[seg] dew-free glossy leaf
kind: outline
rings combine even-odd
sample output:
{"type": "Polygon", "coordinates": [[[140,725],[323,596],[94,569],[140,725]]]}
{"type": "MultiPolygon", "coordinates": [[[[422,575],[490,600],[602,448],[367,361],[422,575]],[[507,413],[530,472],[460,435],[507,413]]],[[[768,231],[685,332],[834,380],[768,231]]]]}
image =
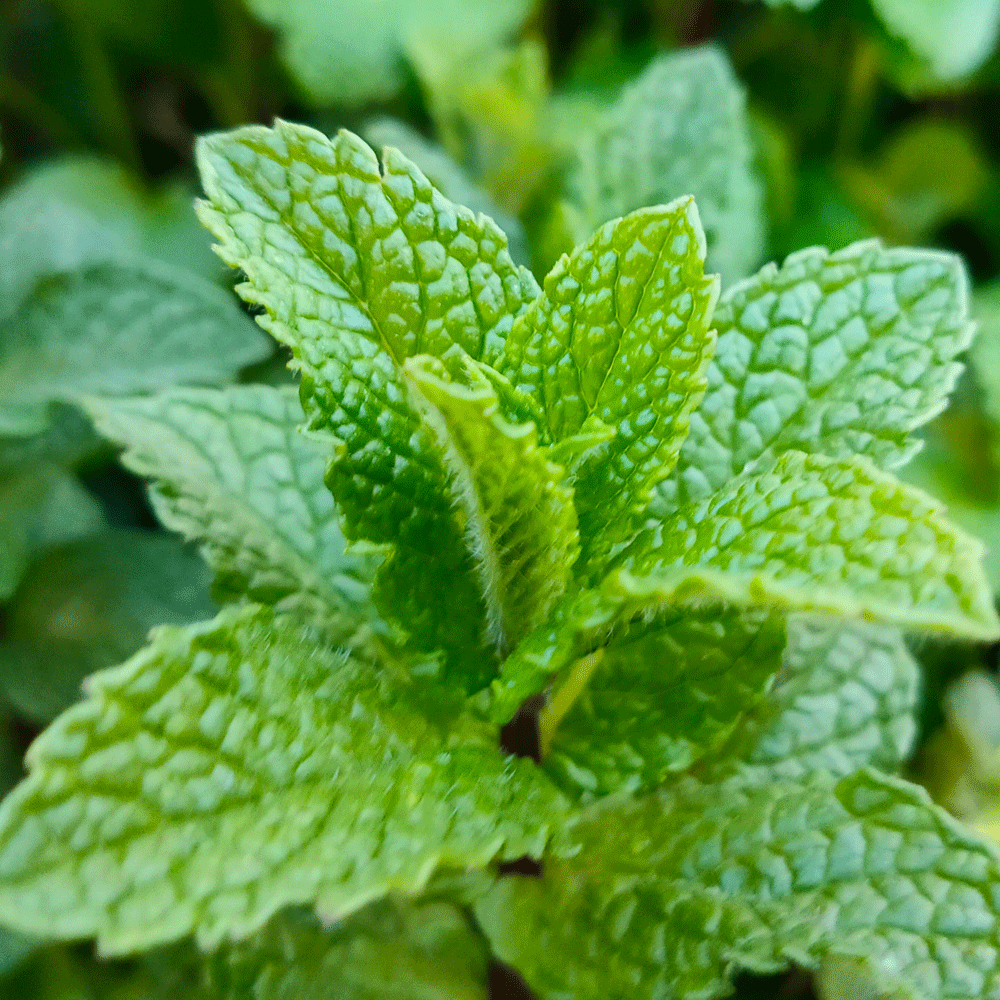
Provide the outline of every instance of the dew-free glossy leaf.
{"type": "Polygon", "coordinates": [[[692,413],[704,392],[706,367],[714,345],[710,324],[718,287],[717,277],[703,275],[705,241],[694,202],[686,197],[666,206],[644,209],[603,225],[593,237],[559,262],[545,280],[544,293],[514,322],[498,367],[517,389],[537,402],[554,443],[579,433],[588,419],[595,416],[617,432],[598,461],[583,464],[574,487],[584,547],[599,553],[629,535],[636,515],[646,507],[652,487],[669,473],[686,435],[692,413]]]}
{"type": "Polygon", "coordinates": [[[215,592],[220,601],[247,597],[283,610],[296,609],[333,629],[342,643],[373,617],[368,588],[380,557],[373,553],[347,553],[333,499],[323,482],[329,446],[300,432],[304,414],[294,388],[276,389],[263,386],[232,386],[222,390],[174,389],[150,397],[89,401],[88,407],[103,435],[127,447],[121,460],[133,471],[154,480],[151,498],[162,524],[198,542],[217,575],[215,592]]]}
{"type": "Polygon", "coordinates": [[[933,251],[882,247],[869,240],[832,253],[816,247],[792,254],[779,269],[773,263],[723,295],[714,316],[719,342],[708,372],[708,387],[670,483],[663,485],[664,497],[700,500],[765,453],[796,449],[836,457],[862,453],[887,469],[903,465],[920,447],[910,433],[942,410],[962,367],[954,360],[971,342],[973,329],[968,316],[968,287],[962,262],[954,255],[933,251]]]}
{"type": "Polygon", "coordinates": [[[448,202],[400,153],[387,149],[381,169],[373,152],[357,137],[342,131],[333,140],[309,128],[278,122],[273,129],[251,127],[202,139],[197,153],[208,202],[199,207],[202,220],[221,242],[220,257],[244,271],[249,281],[238,289],[246,300],[266,308],[259,322],[294,352],[293,366],[303,372],[303,399],[312,427],[336,438],[336,452],[328,480],[343,515],[346,537],[393,543],[397,551],[388,558],[375,588],[382,610],[398,617],[421,645],[451,650],[465,672],[487,680],[492,669],[484,654],[484,611],[449,498],[447,474],[431,436],[409,403],[400,368],[406,358],[421,353],[440,356],[456,345],[476,360],[496,359],[513,319],[539,291],[529,273],[512,265],[504,236],[492,221],[448,202]]]}
{"type": "Polygon", "coordinates": [[[566,813],[560,796],[532,764],[504,758],[496,748],[497,731],[461,712],[461,697],[425,678],[417,683],[331,651],[322,636],[258,607],[226,610],[214,621],[197,626],[161,628],[146,649],[122,666],[92,677],[87,701],[68,710],[34,743],[29,755],[30,776],[0,805],[0,921],[15,929],[66,938],[95,936],[105,953],[127,953],[194,933],[204,946],[255,932],[279,909],[292,904],[314,905],[328,920],[342,917],[389,892],[416,893],[437,867],[480,867],[496,857],[538,856],[566,813]]]}
{"type": "Polygon", "coordinates": [[[872,970],[881,988],[908,1000],[976,1000],[1000,997],[1000,863],[994,850],[932,804],[921,788],[866,770],[831,787],[780,782],[747,790],[732,784],[701,784],[688,779],[656,796],[599,803],[577,832],[583,848],[574,859],[547,863],[543,879],[506,879],[476,910],[498,958],[515,966],[543,1000],[568,997],[580,1000],[625,996],[639,1000],[703,1000],[730,995],[734,966],[768,974],[794,964],[812,968],[829,955],[857,958],[872,970]]]}
{"type": "Polygon", "coordinates": [[[759,265],[763,248],[763,211],[761,186],[752,163],[753,155],[745,109],[745,95],[723,50],[713,45],[657,56],[580,144],[566,184],[566,196],[579,214],[577,241],[605,221],[648,205],[668,202],[686,194],[696,197],[708,243],[708,268],[721,273],[726,283],[741,279],[759,265]]]}
{"type": "Polygon", "coordinates": [[[414,403],[442,449],[446,467],[451,471],[454,496],[464,515],[466,544],[473,556],[486,607],[492,642],[503,653],[544,620],[556,600],[566,591],[579,547],[572,488],[567,485],[565,470],[548,460],[547,449],[539,448],[537,427],[531,422],[513,424],[502,418],[497,395],[489,381],[470,365],[468,372],[469,386],[451,380],[444,365],[427,356],[410,359],[405,366],[406,376],[414,391],[414,403]]]}
{"type": "Polygon", "coordinates": [[[743,781],[763,786],[774,780],[821,780],[825,777],[845,777],[869,765],[891,774],[899,769],[911,750],[916,734],[916,712],[920,690],[920,672],[898,629],[858,622],[830,624],[792,615],[788,624],[788,643],[779,682],[767,700],[746,718],[732,742],[720,751],[719,760],[709,765],[710,773],[728,774],[735,770],[743,781]]]}
{"type": "Polygon", "coordinates": [[[848,618],[872,618],[907,627],[935,630],[975,639],[994,639],[1000,627],[982,565],[983,546],[978,541],[949,523],[931,498],[860,457],[840,460],[789,450],[773,464],[737,477],[706,500],[686,506],[665,524],[645,530],[624,553],[622,566],[607,589],[649,602],[762,604],[794,611],[813,611],[848,618]]]}
{"type": "Polygon", "coordinates": [[[43,279],[3,327],[0,339],[0,434],[31,434],[45,429],[50,402],[75,402],[86,394],[123,395],[177,384],[226,382],[242,367],[269,354],[268,344],[225,291],[197,277],[158,263],[136,262],[99,264],[43,279]]]}

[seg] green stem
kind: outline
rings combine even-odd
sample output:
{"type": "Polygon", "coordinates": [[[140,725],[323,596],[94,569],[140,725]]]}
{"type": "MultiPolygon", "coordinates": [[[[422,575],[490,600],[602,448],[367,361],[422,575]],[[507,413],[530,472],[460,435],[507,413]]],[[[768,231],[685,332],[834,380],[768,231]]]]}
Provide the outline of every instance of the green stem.
{"type": "Polygon", "coordinates": [[[81,63],[86,88],[95,110],[98,125],[110,149],[139,176],[142,172],[142,165],[127,105],[112,62],[98,34],[84,12],[78,9],[73,0],[57,0],[56,4],[70,29],[81,63]]]}
{"type": "Polygon", "coordinates": [[[583,657],[577,661],[563,685],[557,690],[551,700],[540,712],[539,721],[540,756],[543,760],[548,756],[557,727],[584,690],[590,678],[604,656],[604,649],[601,648],[583,657]]]}
{"type": "Polygon", "coordinates": [[[845,84],[845,91],[841,111],[836,144],[836,154],[839,159],[851,158],[858,151],[870,118],[881,67],[879,50],[876,42],[869,38],[859,38],[856,43],[845,84]]]}
{"type": "Polygon", "coordinates": [[[0,80],[0,106],[44,132],[57,145],[77,148],[83,146],[83,141],[71,124],[61,114],[51,107],[20,81],[12,77],[2,76],[0,80]]]}

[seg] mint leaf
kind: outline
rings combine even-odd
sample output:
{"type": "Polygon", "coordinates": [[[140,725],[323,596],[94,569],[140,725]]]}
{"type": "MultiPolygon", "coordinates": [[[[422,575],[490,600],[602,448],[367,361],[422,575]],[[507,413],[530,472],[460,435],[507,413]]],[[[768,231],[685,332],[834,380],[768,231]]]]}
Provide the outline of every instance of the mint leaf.
{"type": "Polygon", "coordinates": [[[477,594],[472,564],[449,502],[448,477],[432,438],[408,402],[400,365],[418,352],[438,356],[457,346],[478,361],[496,359],[514,317],[539,291],[529,273],[512,265],[503,233],[488,219],[451,204],[399,153],[387,149],[382,171],[370,148],[346,131],[331,140],[309,128],[278,122],[274,129],[251,127],[201,140],[198,159],[209,202],[199,207],[202,220],[223,243],[217,250],[226,262],[243,269],[250,281],[238,290],[248,301],[266,308],[260,324],[293,349],[294,365],[302,371],[305,405],[312,427],[336,438],[336,453],[328,481],[344,517],[345,535],[396,545],[375,586],[380,608],[400,621],[423,648],[449,650],[456,671],[468,675],[471,688],[488,681],[494,669],[485,652],[485,611],[477,594]]]}
{"type": "Polygon", "coordinates": [[[763,604],[788,610],[815,611],[848,618],[874,618],[906,627],[930,629],[974,639],[993,639],[1000,627],[982,567],[982,545],[943,518],[939,507],[925,493],[903,484],[862,457],[838,460],[789,450],[771,465],[736,478],[708,499],[681,509],[670,523],[645,530],[625,552],[611,587],[629,601],[696,603],[712,601],[745,606],[763,604]]]}
{"type": "Polygon", "coordinates": [[[672,500],[699,499],[721,487],[760,455],[794,449],[839,457],[861,453],[888,469],[903,465],[920,446],[909,434],[943,409],[962,367],[953,359],[971,342],[973,328],[968,319],[968,287],[962,262],[956,256],[929,250],[887,249],[870,240],[831,254],[817,247],[791,254],[780,269],[772,264],[723,295],[715,314],[719,342],[708,372],[708,388],[672,478],[663,493],[672,500]]]}
{"type": "Polygon", "coordinates": [[[273,920],[262,932],[244,943],[221,950],[210,962],[210,980],[204,1000],[243,1000],[248,997],[279,997],[291,1000],[438,1000],[486,1000],[488,954],[482,938],[473,932],[461,911],[445,903],[410,904],[403,901],[374,904],[329,928],[321,928],[312,917],[293,912],[273,920]]]}
{"type": "Polygon", "coordinates": [[[577,241],[604,222],[647,205],[667,202],[684,195],[695,196],[708,241],[708,266],[728,283],[748,275],[759,263],[763,250],[763,213],[761,184],[752,165],[753,155],[745,109],[745,97],[724,51],[713,45],[657,56],[580,144],[566,183],[567,197],[578,213],[577,241]]]}
{"type": "Polygon", "coordinates": [[[217,611],[209,597],[210,573],[196,552],[175,537],[147,531],[118,529],[107,531],[51,549],[34,559],[10,603],[4,609],[4,636],[0,646],[0,687],[10,704],[31,721],[46,723],[81,697],[81,682],[89,674],[122,661],[143,645],[151,628],[161,624],[188,624],[211,616],[217,611]]]}
{"type": "Polygon", "coordinates": [[[872,0],[872,5],[890,34],[904,41],[915,55],[928,64],[930,75],[937,81],[952,81],[967,76],[978,68],[994,51],[1000,29],[1000,2],[996,0],[884,0],[872,0]]]}
{"type": "Polygon", "coordinates": [[[529,0],[486,0],[472,7],[458,0],[441,3],[415,3],[402,0],[353,0],[346,5],[330,6],[307,0],[245,0],[248,10],[280,33],[279,53],[285,65],[311,102],[321,105],[358,105],[374,100],[391,98],[401,87],[405,79],[403,56],[410,43],[427,37],[452,52],[457,59],[462,53],[488,49],[517,29],[530,10],[529,0]]]}
{"type": "Polygon", "coordinates": [[[558,708],[563,691],[573,684],[573,674],[565,680],[541,715],[543,751],[547,751],[546,768],[560,786],[587,800],[618,791],[632,792],[656,788],[670,773],[687,769],[730,734],[743,715],[757,704],[780,666],[785,640],[784,622],[778,614],[683,610],[667,611],[651,623],[637,623],[622,629],[602,651],[585,687],[565,715],[552,719],[552,707],[558,708]]]}
{"type": "Polygon", "coordinates": [[[660,794],[637,800],[604,800],[577,829],[583,848],[573,860],[548,862],[543,879],[507,878],[475,910],[498,958],[516,967],[541,998],[710,998],[730,995],[733,967],[773,973],[792,963],[813,968],[826,956],[856,957],[872,971],[882,988],[908,998],[977,998],[994,995],[1000,987],[1000,926],[995,895],[1000,868],[995,852],[932,803],[921,788],[866,770],[829,788],[783,783],[743,791],[734,784],[711,785],[686,780],[660,794]]]}
{"type": "Polygon", "coordinates": [[[225,291],[183,272],[158,264],[137,261],[131,264],[102,264],[46,278],[4,326],[0,346],[0,434],[21,435],[42,431],[47,423],[47,407],[53,401],[73,402],[88,394],[120,395],[185,382],[209,383],[229,380],[242,367],[267,355],[267,346],[225,291]]]}
{"type": "Polygon", "coordinates": [[[588,418],[595,417],[618,432],[598,461],[583,464],[574,487],[584,547],[600,554],[632,532],[636,515],[646,508],[652,487],[669,473],[686,435],[692,414],[705,388],[705,369],[715,342],[709,327],[718,288],[718,278],[703,275],[705,245],[695,202],[686,197],[665,206],[640,210],[603,226],[592,238],[559,262],[545,280],[545,291],[514,323],[497,367],[517,389],[537,402],[554,443],[581,432],[588,418]]]}
{"type": "Polygon", "coordinates": [[[445,464],[452,471],[454,496],[464,514],[466,543],[473,555],[487,611],[492,641],[502,654],[545,619],[554,602],[566,591],[579,547],[572,489],[566,484],[564,469],[548,460],[545,448],[539,448],[535,423],[511,424],[499,415],[500,404],[491,383],[469,363],[469,387],[451,380],[443,364],[427,356],[408,359],[405,370],[416,406],[442,448],[445,464]]]}
{"type": "Polygon", "coordinates": [[[249,935],[284,905],[309,904],[330,920],[342,917],[390,891],[418,892],[437,867],[473,868],[500,859],[539,854],[566,813],[561,797],[531,764],[504,758],[496,749],[497,731],[461,712],[461,697],[425,678],[418,684],[331,651],[318,635],[254,606],[225,611],[211,623],[157,629],[150,646],[124,665],[91,678],[88,700],[64,713],[34,744],[29,755],[30,776],[0,805],[0,921],[14,929],[70,938],[94,935],[106,955],[134,951],[195,932],[202,947],[249,935]]]}
{"type": "Polygon", "coordinates": [[[191,207],[195,193],[186,181],[173,181],[151,190],[147,189],[115,162],[88,155],[66,155],[33,168],[20,183],[6,193],[0,207],[0,260],[17,268],[33,262],[35,278],[107,259],[141,258],[158,260],[209,278],[218,278],[223,269],[213,254],[191,207]],[[65,256],[75,242],[89,234],[92,243],[77,243],[77,252],[85,250],[85,256],[65,256]],[[20,261],[7,260],[16,253],[23,255],[20,261]],[[35,233],[24,231],[34,226],[35,233]]]}
{"type": "Polygon", "coordinates": [[[466,206],[475,213],[480,213],[492,218],[507,236],[510,254],[515,263],[528,265],[530,256],[523,227],[517,217],[501,208],[466,172],[443,148],[432,142],[401,120],[381,118],[368,123],[364,130],[364,138],[375,148],[394,147],[413,162],[436,188],[452,202],[466,206]]]}
{"type": "Polygon", "coordinates": [[[126,446],[123,461],[133,472],[156,480],[151,497],[161,523],[198,543],[216,574],[215,595],[223,601],[247,597],[283,610],[297,610],[332,629],[342,643],[373,617],[368,590],[379,559],[377,553],[347,552],[333,499],[322,481],[330,449],[297,429],[305,418],[295,390],[253,386],[234,386],[221,390],[175,389],[145,398],[88,401],[88,408],[103,435],[126,446]]]}
{"type": "Polygon", "coordinates": [[[818,776],[844,777],[870,765],[890,773],[897,771],[911,750],[916,734],[916,713],[920,687],[920,671],[898,630],[859,622],[843,624],[816,623],[793,615],[788,622],[788,641],[781,678],[767,702],[747,717],[731,743],[720,752],[718,764],[711,767],[711,773],[727,775],[735,769],[742,781],[761,786],[776,780],[817,780],[818,776]]]}
{"type": "Polygon", "coordinates": [[[41,463],[6,468],[0,480],[0,601],[11,597],[32,556],[50,546],[88,535],[103,526],[104,518],[97,502],[72,475],[54,465],[41,463]]]}

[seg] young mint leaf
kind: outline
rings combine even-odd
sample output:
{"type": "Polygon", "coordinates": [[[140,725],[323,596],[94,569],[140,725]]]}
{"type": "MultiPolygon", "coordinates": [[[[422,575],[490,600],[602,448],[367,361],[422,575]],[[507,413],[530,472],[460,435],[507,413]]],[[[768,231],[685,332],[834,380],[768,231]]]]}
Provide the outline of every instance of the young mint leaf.
{"type": "Polygon", "coordinates": [[[789,450],[772,464],[737,477],[706,500],[684,507],[666,524],[647,529],[623,552],[622,565],[606,588],[628,600],[703,604],[706,600],[745,606],[767,605],[793,611],[813,611],[848,618],[874,618],[906,627],[936,630],[972,639],[995,639],[1000,626],[982,566],[982,544],[949,523],[931,497],[879,470],[865,457],[838,460],[789,450]]]}
{"type": "Polygon", "coordinates": [[[622,629],[602,651],[587,683],[566,714],[555,719],[563,692],[572,688],[575,677],[571,674],[556,691],[541,715],[543,751],[546,755],[546,768],[559,785],[585,800],[620,791],[650,790],[662,783],[669,773],[685,770],[730,734],[742,716],[756,706],[780,666],[785,640],[784,618],[776,613],[706,610],[669,610],[650,623],[637,623],[622,629]]]}
{"type": "Polygon", "coordinates": [[[545,291],[514,323],[497,367],[520,392],[533,398],[544,415],[550,437],[556,443],[579,433],[593,415],[617,432],[598,461],[583,464],[574,487],[585,553],[601,557],[611,545],[628,537],[655,484],[669,473],[686,435],[692,413],[704,392],[706,367],[715,341],[709,328],[719,280],[703,273],[705,244],[694,200],[683,198],[665,206],[643,209],[604,225],[592,238],[558,263],[545,280],[545,291]]]}
{"type": "Polygon", "coordinates": [[[471,6],[459,0],[433,3],[417,3],[400,0],[357,0],[333,6],[308,0],[245,0],[246,6],[256,16],[279,32],[281,59],[311,102],[321,105],[357,105],[394,96],[405,80],[403,57],[410,43],[426,38],[449,51],[456,60],[464,54],[488,49],[517,29],[530,10],[530,0],[486,0],[471,6]]]}
{"type": "Polygon", "coordinates": [[[753,154],[745,110],[745,97],[724,51],[713,45],[657,56],[635,83],[628,87],[600,124],[581,141],[566,184],[567,197],[578,214],[577,241],[606,221],[644,206],[667,202],[683,195],[693,195],[697,201],[708,242],[708,266],[730,283],[747,275],[761,262],[763,244],[763,212],[761,184],[752,165],[753,154]]]}
{"type": "Polygon", "coordinates": [[[32,555],[50,546],[85,536],[99,529],[104,524],[104,518],[97,502],[72,475],[54,465],[34,462],[28,465],[7,467],[0,478],[0,600],[7,600],[13,594],[32,555]]]}
{"type": "Polygon", "coordinates": [[[161,624],[186,624],[210,617],[217,611],[209,596],[210,572],[193,548],[185,545],[178,538],[155,532],[113,529],[47,551],[33,561],[10,603],[5,607],[4,636],[0,646],[0,689],[21,715],[35,722],[46,723],[81,697],[81,683],[87,675],[121,662],[143,645],[151,628],[161,624]]]}
{"type": "Polygon", "coordinates": [[[203,947],[249,935],[284,905],[310,904],[329,920],[339,918],[392,891],[408,894],[420,890],[437,867],[471,868],[528,854],[537,857],[567,812],[562,797],[533,765],[501,756],[495,729],[461,712],[462,695],[424,679],[418,684],[331,651],[321,635],[252,605],[230,610],[204,625],[159,628],[148,647],[122,666],[92,677],[88,700],[64,713],[35,743],[29,754],[30,776],[0,805],[0,921],[14,929],[65,938],[95,936],[105,954],[135,951],[195,932],[203,947]]]}
{"type": "Polygon", "coordinates": [[[342,131],[333,141],[312,129],[278,122],[274,129],[251,127],[201,140],[197,156],[209,201],[199,207],[202,220],[221,242],[218,252],[227,263],[241,268],[250,280],[238,290],[248,301],[266,308],[260,324],[293,349],[294,365],[303,372],[303,396],[312,427],[336,438],[336,454],[328,481],[344,517],[345,535],[396,546],[377,580],[376,594],[383,612],[395,616],[424,648],[449,650],[456,670],[468,675],[472,686],[488,680],[493,668],[485,651],[485,611],[478,597],[473,568],[450,504],[447,474],[433,439],[409,404],[401,369],[406,358],[421,353],[440,356],[456,345],[474,359],[491,361],[499,354],[513,318],[539,291],[529,273],[511,263],[503,233],[488,219],[451,204],[398,151],[386,150],[382,171],[372,151],[357,137],[342,131]]]}
{"type": "Polygon", "coordinates": [[[210,960],[209,984],[203,1000],[243,1000],[250,997],[271,997],[292,1000],[486,1000],[488,955],[484,940],[472,930],[462,911],[445,903],[412,904],[399,900],[376,903],[329,928],[320,927],[314,917],[294,912],[273,919],[263,931],[246,942],[223,949],[210,960]]]}
{"type": "Polygon", "coordinates": [[[88,393],[119,395],[182,383],[228,381],[243,366],[263,358],[269,351],[268,345],[224,290],[193,276],[158,263],[102,264],[44,279],[4,326],[0,346],[0,434],[33,434],[46,428],[48,406],[52,401],[75,402],[88,393]]]}
{"type": "Polygon", "coordinates": [[[968,319],[968,289],[963,264],[956,256],[935,251],[881,247],[876,241],[857,243],[833,254],[816,247],[792,254],[780,269],[772,264],[723,295],[715,314],[719,342],[708,372],[708,388],[664,495],[675,502],[704,498],[765,453],[796,449],[838,458],[861,453],[887,469],[903,465],[920,446],[910,433],[942,410],[962,367],[953,359],[969,345],[974,330],[968,319]]]}
{"type": "Polygon", "coordinates": [[[467,545],[474,558],[488,617],[492,641],[502,655],[544,620],[554,603],[566,591],[579,547],[572,489],[565,482],[565,470],[549,461],[545,449],[539,447],[535,423],[512,424],[500,417],[497,395],[490,382],[470,364],[467,374],[469,387],[451,380],[443,364],[428,356],[410,358],[404,365],[414,404],[441,446],[446,467],[450,468],[456,501],[464,513],[467,545]]]}
{"type": "Polygon", "coordinates": [[[920,671],[898,630],[860,622],[837,624],[815,622],[794,615],[788,621],[788,639],[781,680],[765,704],[745,718],[731,743],[720,751],[718,763],[708,766],[712,775],[728,775],[735,770],[743,782],[763,786],[774,780],[817,780],[820,775],[844,777],[870,765],[890,773],[897,771],[911,750],[916,734],[915,714],[920,690],[920,671]]]}
{"type": "Polygon", "coordinates": [[[1000,995],[1000,921],[995,890],[1000,874],[996,852],[931,803],[922,788],[866,770],[829,787],[780,782],[745,790],[734,784],[703,784],[687,779],[660,794],[637,800],[605,799],[576,830],[583,848],[572,860],[547,862],[543,879],[505,878],[475,910],[498,958],[516,967],[541,998],[588,1000],[617,996],[703,1000],[730,995],[733,967],[773,973],[793,963],[814,968],[826,955],[856,958],[871,970],[882,988],[908,1000],[973,1000],[1000,995]]]}
{"type": "Polygon", "coordinates": [[[394,147],[414,163],[437,189],[450,200],[493,219],[508,238],[509,253],[516,263],[528,265],[530,256],[523,227],[517,217],[501,208],[483,189],[479,187],[446,150],[432,142],[401,120],[381,118],[368,123],[364,130],[364,137],[373,148],[394,147]]]}
{"type": "Polygon", "coordinates": [[[126,446],[122,461],[133,471],[156,481],[150,496],[162,524],[198,542],[216,574],[215,595],[221,602],[245,597],[286,610],[295,609],[331,629],[343,643],[374,617],[368,589],[380,558],[376,553],[347,552],[333,499],[323,482],[329,447],[298,431],[304,417],[295,389],[258,386],[232,386],[222,390],[175,389],[145,398],[88,401],[88,409],[103,435],[126,446]]]}

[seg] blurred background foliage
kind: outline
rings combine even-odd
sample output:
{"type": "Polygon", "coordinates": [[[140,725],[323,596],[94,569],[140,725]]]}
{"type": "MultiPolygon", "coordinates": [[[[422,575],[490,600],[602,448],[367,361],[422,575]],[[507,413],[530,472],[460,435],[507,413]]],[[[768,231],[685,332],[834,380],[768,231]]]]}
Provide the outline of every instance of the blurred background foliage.
{"type": "MultiPolygon", "coordinates": [[[[643,205],[694,192],[708,233],[711,265],[730,285],[769,261],[816,243],[835,248],[866,237],[957,250],[968,263],[980,333],[953,404],[926,431],[926,446],[905,474],[947,503],[954,518],[985,541],[991,579],[1000,582],[1000,0],[334,0],[1,0],[0,5],[0,655],[0,783],[6,791],[20,776],[22,751],[40,726],[79,696],[84,676],[130,655],[155,623],[195,621],[212,613],[207,573],[197,554],[158,527],[141,484],[124,471],[73,403],[85,394],[146,392],[166,385],[285,380],[283,360],[234,300],[229,277],[194,218],[193,138],[200,133],[281,116],[329,131],[348,126],[374,144],[402,148],[449,197],[494,216],[509,235],[513,256],[542,276],[561,253],[603,221],[643,205]]],[[[926,668],[922,737],[911,771],[956,815],[1000,841],[1000,703],[996,648],[925,646],[917,651],[926,668]]],[[[128,963],[97,963],[87,947],[46,948],[0,932],[0,997],[109,998],[176,996],[187,989],[185,956],[177,950],[128,963]]],[[[876,996],[850,966],[838,965],[820,975],[741,980],[739,997],[851,999],[876,996]]],[[[493,969],[494,996],[522,996],[510,976],[493,969]]],[[[476,997],[478,988],[456,978],[452,995],[476,997]]],[[[339,997],[375,995],[345,982],[339,997]]]]}

